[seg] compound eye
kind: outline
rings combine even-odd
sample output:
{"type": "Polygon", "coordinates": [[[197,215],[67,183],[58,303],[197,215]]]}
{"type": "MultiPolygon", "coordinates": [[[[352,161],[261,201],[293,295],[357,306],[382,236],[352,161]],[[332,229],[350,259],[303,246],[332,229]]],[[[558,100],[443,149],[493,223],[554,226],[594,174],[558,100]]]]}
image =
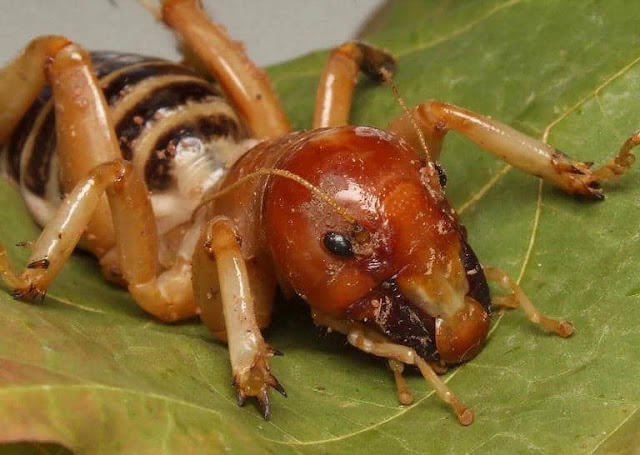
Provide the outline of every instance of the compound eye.
{"type": "Polygon", "coordinates": [[[327,250],[336,255],[344,257],[353,257],[354,255],[351,242],[349,240],[346,236],[340,233],[336,232],[327,232],[323,238],[323,243],[327,250]]]}
{"type": "Polygon", "coordinates": [[[435,161],[434,164],[439,176],[439,180],[440,186],[444,189],[446,186],[447,181],[447,177],[446,173],[444,169],[438,161],[435,161]]]}

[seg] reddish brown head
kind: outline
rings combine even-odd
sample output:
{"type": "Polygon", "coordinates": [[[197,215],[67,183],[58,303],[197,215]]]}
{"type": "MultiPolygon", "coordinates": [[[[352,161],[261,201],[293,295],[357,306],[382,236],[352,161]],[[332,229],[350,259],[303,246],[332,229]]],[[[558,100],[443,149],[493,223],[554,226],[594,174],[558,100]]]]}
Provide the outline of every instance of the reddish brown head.
{"type": "Polygon", "coordinates": [[[265,203],[265,224],[271,252],[282,281],[286,282],[313,307],[339,318],[361,320],[374,326],[394,341],[412,347],[425,359],[441,359],[447,363],[460,363],[472,358],[480,348],[486,336],[489,323],[489,299],[486,281],[476,258],[465,239],[464,231],[445,197],[437,178],[405,143],[386,132],[366,127],[342,127],[315,131],[305,135],[279,165],[318,186],[356,219],[364,234],[305,187],[284,179],[272,179],[265,203]]]}

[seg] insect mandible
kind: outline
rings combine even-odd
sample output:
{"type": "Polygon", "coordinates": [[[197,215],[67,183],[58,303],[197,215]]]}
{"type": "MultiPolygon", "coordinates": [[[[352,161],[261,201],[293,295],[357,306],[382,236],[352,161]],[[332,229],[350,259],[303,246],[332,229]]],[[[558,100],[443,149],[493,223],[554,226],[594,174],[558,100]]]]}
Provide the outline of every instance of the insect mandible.
{"type": "Polygon", "coordinates": [[[611,161],[596,169],[492,119],[446,103],[430,101],[408,110],[384,130],[348,125],[349,109],[359,70],[376,79],[389,79],[395,60],[385,52],[363,43],[347,42],[332,51],[318,86],[312,131],[293,133],[267,78],[219,26],[210,21],[196,0],[165,0],[161,19],[179,34],[195,57],[219,83],[229,104],[215,86],[187,67],[157,59],[122,54],[88,53],[65,37],[38,37],[0,73],[0,141],[5,147],[5,165],[43,231],[24,270],[15,274],[3,249],[0,253],[0,273],[18,299],[40,299],[77,244],[99,258],[106,279],[125,286],[143,309],[162,321],[173,322],[199,316],[218,339],[228,343],[233,381],[240,404],[255,396],[266,419],[271,415],[270,388],[286,393],[269,368],[269,357],[276,353],[263,338],[260,330],[268,326],[276,288],[307,301],[317,324],[345,334],[350,345],[387,359],[396,379],[399,401],[408,403],[413,399],[402,376],[404,365],[415,365],[465,426],[473,421],[473,414],[435,374],[473,358],[482,347],[488,332],[492,304],[522,307],[531,321],[564,338],[572,333],[572,324],[540,315],[517,284],[498,268],[482,267],[467,241],[466,232],[445,197],[446,176],[438,161],[446,132],[455,130],[520,170],[540,177],[571,194],[601,200],[600,185],[627,172],[634,160],[630,149],[640,141],[637,134],[630,137],[611,161]],[[488,279],[512,293],[491,300],[488,279]]]}

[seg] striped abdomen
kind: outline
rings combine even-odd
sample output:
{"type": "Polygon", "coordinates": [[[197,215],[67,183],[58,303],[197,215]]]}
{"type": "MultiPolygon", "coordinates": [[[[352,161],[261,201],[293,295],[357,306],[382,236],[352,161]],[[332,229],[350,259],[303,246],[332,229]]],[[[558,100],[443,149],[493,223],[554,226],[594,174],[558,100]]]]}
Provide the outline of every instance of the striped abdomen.
{"type": "MultiPolygon", "coordinates": [[[[237,117],[215,86],[184,66],[163,60],[128,54],[97,52],[91,54],[95,70],[109,106],[124,158],[131,161],[145,179],[151,194],[160,232],[167,230],[188,218],[204,192],[226,171],[226,166],[247,149],[246,134],[237,117]]],[[[39,224],[45,224],[59,203],[61,192],[55,140],[55,123],[53,105],[50,99],[50,89],[45,89],[12,134],[5,151],[5,166],[10,177],[19,183],[22,195],[39,224]]]]}

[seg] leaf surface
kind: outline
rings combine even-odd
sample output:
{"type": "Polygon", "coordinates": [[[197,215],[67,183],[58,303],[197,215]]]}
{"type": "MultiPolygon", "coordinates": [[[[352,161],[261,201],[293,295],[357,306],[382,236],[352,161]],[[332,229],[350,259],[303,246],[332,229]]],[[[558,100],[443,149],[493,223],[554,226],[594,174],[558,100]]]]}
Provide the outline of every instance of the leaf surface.
{"type": "MultiPolygon", "coordinates": [[[[273,420],[264,422],[253,405],[237,408],[231,386],[227,351],[196,322],[168,326],[155,322],[140,311],[126,293],[102,281],[94,259],[76,254],[41,304],[16,303],[5,293],[0,294],[0,442],[36,441],[57,443],[79,454],[146,453],[269,453],[288,454],[389,453],[496,454],[531,453],[638,454],[640,427],[640,277],[636,265],[640,256],[640,177],[637,169],[609,188],[604,203],[581,203],[534,179],[509,168],[460,137],[447,138],[443,160],[449,176],[448,193],[470,232],[470,242],[483,263],[499,266],[516,278],[543,312],[572,320],[578,331],[568,341],[550,336],[531,326],[519,311],[496,317],[488,343],[478,357],[446,376],[448,383],[476,413],[476,423],[464,429],[418,377],[409,377],[416,399],[412,406],[398,406],[391,376],[384,364],[350,348],[340,336],[324,336],[314,329],[304,308],[283,306],[266,338],[287,355],[273,360],[272,367],[290,395],[288,399],[274,397],[273,420]]],[[[424,2],[409,0],[394,5],[374,26],[368,40],[390,49],[400,60],[395,82],[410,105],[435,97],[482,112],[552,144],[576,158],[603,163],[640,124],[640,36],[636,31],[640,5],[625,1],[534,0],[424,2]]],[[[270,69],[274,84],[297,128],[309,127],[315,86],[327,53],[319,53],[270,69]]],[[[0,184],[0,239],[17,262],[23,263],[28,253],[14,243],[35,238],[38,233],[12,186],[0,184]]],[[[401,111],[389,90],[366,81],[359,86],[353,110],[354,123],[382,126],[401,111]]],[[[7,453],[22,446],[7,445],[7,453]]]]}

